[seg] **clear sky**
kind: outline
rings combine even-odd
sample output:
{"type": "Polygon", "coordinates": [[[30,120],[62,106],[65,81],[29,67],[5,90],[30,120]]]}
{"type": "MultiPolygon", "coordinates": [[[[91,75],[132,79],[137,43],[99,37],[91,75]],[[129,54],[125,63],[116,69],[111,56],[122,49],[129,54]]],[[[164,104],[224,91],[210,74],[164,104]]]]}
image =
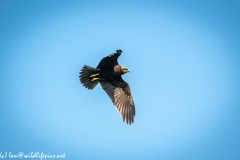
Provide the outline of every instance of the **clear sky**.
{"type": "Polygon", "coordinates": [[[240,52],[240,23],[239,19],[240,11],[240,3],[236,1],[197,1],[171,0],[167,2],[161,1],[82,1],[44,0],[34,1],[0,0],[0,65],[1,69],[0,86],[0,152],[11,152],[15,154],[19,152],[41,152],[52,154],[59,154],[66,153],[66,159],[100,159],[109,160],[128,159],[195,160],[229,159],[234,160],[240,159],[240,115],[240,52]],[[99,84],[91,92],[81,85],[78,78],[78,74],[83,65],[96,66],[102,58],[114,52],[117,49],[122,49],[124,53],[118,58],[118,62],[132,71],[123,76],[124,80],[128,82],[131,88],[136,107],[135,121],[133,125],[125,125],[109,98],[99,84]]]}

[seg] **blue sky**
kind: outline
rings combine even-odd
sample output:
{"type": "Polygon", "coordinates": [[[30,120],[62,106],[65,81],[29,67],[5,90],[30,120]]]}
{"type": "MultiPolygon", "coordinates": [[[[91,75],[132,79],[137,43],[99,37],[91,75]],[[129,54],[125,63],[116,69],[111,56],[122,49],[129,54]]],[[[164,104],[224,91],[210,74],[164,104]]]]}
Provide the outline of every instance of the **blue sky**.
{"type": "Polygon", "coordinates": [[[39,152],[54,154],[66,153],[66,159],[161,159],[165,160],[220,159],[230,159],[234,160],[240,158],[240,127],[239,123],[240,91],[240,58],[239,54],[240,30],[239,12],[240,3],[236,1],[149,1],[44,1],[25,1],[1,0],[0,5],[0,64],[1,68],[0,91],[0,121],[1,133],[0,152],[24,153],[39,152]],[[123,52],[117,61],[132,71],[122,77],[130,84],[136,107],[136,115],[134,124],[130,126],[123,123],[119,114],[106,94],[99,85],[90,92],[81,85],[77,75],[84,64],[95,67],[102,58],[117,50],[122,48],[123,52]]]}

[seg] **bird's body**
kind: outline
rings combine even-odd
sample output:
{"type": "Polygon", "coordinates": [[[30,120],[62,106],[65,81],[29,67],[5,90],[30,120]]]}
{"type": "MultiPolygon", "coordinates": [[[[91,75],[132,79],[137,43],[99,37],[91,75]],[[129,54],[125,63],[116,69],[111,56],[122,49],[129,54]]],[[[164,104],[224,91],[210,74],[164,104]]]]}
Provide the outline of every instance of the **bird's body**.
{"type": "Polygon", "coordinates": [[[121,76],[129,71],[127,68],[122,66],[118,64],[117,60],[119,56],[120,56],[122,52],[121,50],[117,50],[116,53],[114,53],[106,57],[101,60],[96,68],[90,67],[85,65],[80,72],[80,81],[83,85],[84,86],[89,89],[93,89],[100,81],[100,83],[102,87],[111,99],[113,103],[116,107],[120,113],[123,119],[128,124],[129,122],[129,124],[133,123],[135,114],[135,107],[131,93],[128,83],[123,80],[121,76]]]}

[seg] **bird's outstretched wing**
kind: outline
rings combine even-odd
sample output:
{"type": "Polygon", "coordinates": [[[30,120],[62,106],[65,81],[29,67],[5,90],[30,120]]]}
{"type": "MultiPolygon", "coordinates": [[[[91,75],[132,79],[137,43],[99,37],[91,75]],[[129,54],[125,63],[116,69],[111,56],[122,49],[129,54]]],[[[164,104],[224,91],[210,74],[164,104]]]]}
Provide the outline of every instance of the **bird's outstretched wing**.
{"type": "Polygon", "coordinates": [[[129,86],[126,82],[122,80],[122,77],[121,80],[117,80],[111,81],[104,80],[100,81],[100,83],[102,87],[111,99],[113,103],[114,104],[121,115],[124,122],[126,121],[126,123],[131,125],[134,121],[135,111],[135,107],[134,103],[129,86]]]}
{"type": "Polygon", "coordinates": [[[122,51],[123,50],[116,50],[116,52],[105,57],[100,61],[97,67],[99,69],[103,69],[111,71],[113,71],[114,66],[118,64],[117,60],[120,55],[121,55],[122,51]]]}

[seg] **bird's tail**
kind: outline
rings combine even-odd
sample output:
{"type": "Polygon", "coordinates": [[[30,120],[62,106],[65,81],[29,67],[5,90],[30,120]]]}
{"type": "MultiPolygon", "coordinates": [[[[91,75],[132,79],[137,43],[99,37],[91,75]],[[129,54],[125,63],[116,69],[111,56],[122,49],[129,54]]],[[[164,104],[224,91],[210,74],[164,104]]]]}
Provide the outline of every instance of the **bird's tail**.
{"type": "Polygon", "coordinates": [[[98,69],[88,66],[84,65],[79,74],[80,81],[83,85],[84,86],[89,89],[93,89],[99,82],[100,78],[99,80],[98,76],[100,73],[100,69],[98,69]]]}

